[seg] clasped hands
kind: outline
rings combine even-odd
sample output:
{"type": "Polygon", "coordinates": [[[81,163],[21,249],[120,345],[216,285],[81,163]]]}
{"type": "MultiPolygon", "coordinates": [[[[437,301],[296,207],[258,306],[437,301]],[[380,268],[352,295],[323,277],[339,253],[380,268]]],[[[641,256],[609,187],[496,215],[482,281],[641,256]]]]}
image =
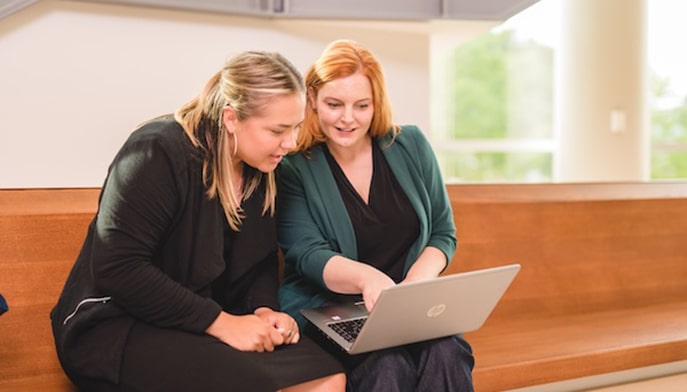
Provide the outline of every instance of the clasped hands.
{"type": "Polygon", "coordinates": [[[293,318],[286,313],[278,312],[266,307],[255,309],[254,314],[240,315],[233,315],[222,311],[214,322],[207,328],[206,333],[235,348],[242,351],[271,352],[275,347],[285,344],[296,344],[300,338],[298,326],[293,318]]]}

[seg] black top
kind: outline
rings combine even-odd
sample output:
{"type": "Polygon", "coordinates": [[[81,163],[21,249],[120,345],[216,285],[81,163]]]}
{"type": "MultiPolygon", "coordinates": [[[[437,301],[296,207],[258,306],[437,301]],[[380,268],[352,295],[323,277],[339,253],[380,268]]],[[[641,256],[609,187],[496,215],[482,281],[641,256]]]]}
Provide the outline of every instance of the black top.
{"type": "Polygon", "coordinates": [[[264,200],[264,187],[241,204],[245,217],[238,232],[233,231],[224,218],[224,258],[226,262],[226,268],[222,275],[213,282],[213,297],[222,307],[226,311],[233,314],[250,314],[259,306],[268,306],[273,309],[278,309],[275,295],[278,288],[278,277],[276,245],[276,226],[273,217],[268,214],[262,215],[264,200]]]}
{"type": "Polygon", "coordinates": [[[359,261],[367,263],[384,272],[398,283],[403,279],[403,270],[408,251],[419,235],[419,220],[407,197],[397,181],[377,143],[372,143],[373,172],[370,187],[369,204],[364,201],[352,185],[325,145],[324,151],[352,223],[355,233],[359,261]]]}
{"type": "Polygon", "coordinates": [[[278,271],[275,222],[271,216],[261,216],[263,189],[243,205],[247,216],[240,233],[231,233],[218,199],[209,200],[202,182],[202,152],[192,145],[179,124],[168,116],[151,121],[132,133],[112,162],[100,195],[98,212],[89,226],[85,241],[51,316],[58,355],[64,366],[85,376],[118,382],[122,354],[128,332],[135,322],[141,321],[160,327],[203,333],[219,314],[222,307],[230,311],[245,313],[263,305],[277,310],[278,271]]]}

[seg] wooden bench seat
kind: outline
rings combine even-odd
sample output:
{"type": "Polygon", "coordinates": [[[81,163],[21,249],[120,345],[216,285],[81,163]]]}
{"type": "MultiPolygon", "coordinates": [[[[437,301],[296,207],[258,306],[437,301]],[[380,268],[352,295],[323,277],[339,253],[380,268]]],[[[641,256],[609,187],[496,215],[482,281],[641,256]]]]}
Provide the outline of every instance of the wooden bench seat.
{"type": "Polygon", "coordinates": [[[458,229],[458,251],[446,274],[516,262],[522,264],[522,270],[482,329],[466,335],[476,354],[475,385],[479,392],[498,391],[683,360],[687,359],[687,184],[652,184],[476,185],[457,185],[448,187],[458,229]]]}
{"type": "Polygon", "coordinates": [[[75,390],[61,369],[55,351],[49,319],[49,312],[56,301],[85,236],[87,227],[97,208],[98,189],[53,189],[49,190],[0,190],[0,292],[6,299],[10,308],[8,312],[0,316],[0,391],[31,391],[52,392],[75,390]]]}
{"type": "MultiPolygon", "coordinates": [[[[649,184],[471,185],[448,185],[459,237],[458,251],[446,274],[518,262],[522,270],[482,329],[465,335],[477,355],[474,377],[477,392],[502,391],[521,387],[687,359],[687,184],[649,184]]],[[[0,317],[0,391],[74,391],[73,387],[62,371],[56,357],[48,317],[85,236],[86,228],[97,208],[98,189],[70,189],[0,190],[0,291],[7,300],[11,310],[0,317]]]]}

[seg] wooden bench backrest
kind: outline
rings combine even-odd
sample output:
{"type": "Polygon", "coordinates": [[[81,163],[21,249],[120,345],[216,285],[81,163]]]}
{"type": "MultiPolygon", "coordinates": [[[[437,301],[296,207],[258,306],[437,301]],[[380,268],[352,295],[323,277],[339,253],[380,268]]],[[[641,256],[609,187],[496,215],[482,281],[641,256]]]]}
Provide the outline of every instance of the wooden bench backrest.
{"type": "MultiPolygon", "coordinates": [[[[687,184],[487,185],[448,185],[458,231],[459,245],[455,256],[446,274],[519,262],[523,268],[487,323],[507,322],[512,319],[648,305],[656,302],[686,301],[687,290],[687,184]]],[[[56,380],[69,389],[56,357],[49,322],[49,312],[56,301],[86,233],[86,228],[96,211],[99,189],[26,190],[0,190],[0,292],[9,301],[10,311],[0,317],[0,390],[7,381],[55,375],[46,385],[54,385],[56,380]]]]}
{"type": "Polygon", "coordinates": [[[647,305],[654,303],[687,299],[687,184],[651,184],[474,185],[448,185],[457,227],[458,249],[446,274],[510,263],[520,263],[523,268],[487,322],[499,322],[499,318],[579,312],[647,305]]]}
{"type": "Polygon", "coordinates": [[[97,208],[98,189],[43,190],[0,190],[0,292],[8,302],[10,310],[0,317],[0,382],[51,374],[63,374],[56,357],[50,324],[49,313],[57,299],[86,234],[86,229],[97,208]]]}

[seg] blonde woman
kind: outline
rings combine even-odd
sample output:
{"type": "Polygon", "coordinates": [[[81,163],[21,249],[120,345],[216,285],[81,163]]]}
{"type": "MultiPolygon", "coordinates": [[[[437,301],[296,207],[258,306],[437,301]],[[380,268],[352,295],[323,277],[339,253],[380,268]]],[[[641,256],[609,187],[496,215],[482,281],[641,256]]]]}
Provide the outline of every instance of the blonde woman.
{"type": "Polygon", "coordinates": [[[162,116],[139,126],[130,136],[113,160],[101,191],[98,212],[89,227],[85,241],[51,316],[58,356],[67,375],[80,389],[96,391],[318,391],[343,390],[346,381],[337,362],[301,334],[293,317],[279,311],[276,230],[274,217],[276,188],[273,170],[295,145],[296,132],[303,120],[304,92],[301,75],[289,61],[277,53],[246,52],[233,57],[208,82],[201,94],[170,115],[162,116]]]}

